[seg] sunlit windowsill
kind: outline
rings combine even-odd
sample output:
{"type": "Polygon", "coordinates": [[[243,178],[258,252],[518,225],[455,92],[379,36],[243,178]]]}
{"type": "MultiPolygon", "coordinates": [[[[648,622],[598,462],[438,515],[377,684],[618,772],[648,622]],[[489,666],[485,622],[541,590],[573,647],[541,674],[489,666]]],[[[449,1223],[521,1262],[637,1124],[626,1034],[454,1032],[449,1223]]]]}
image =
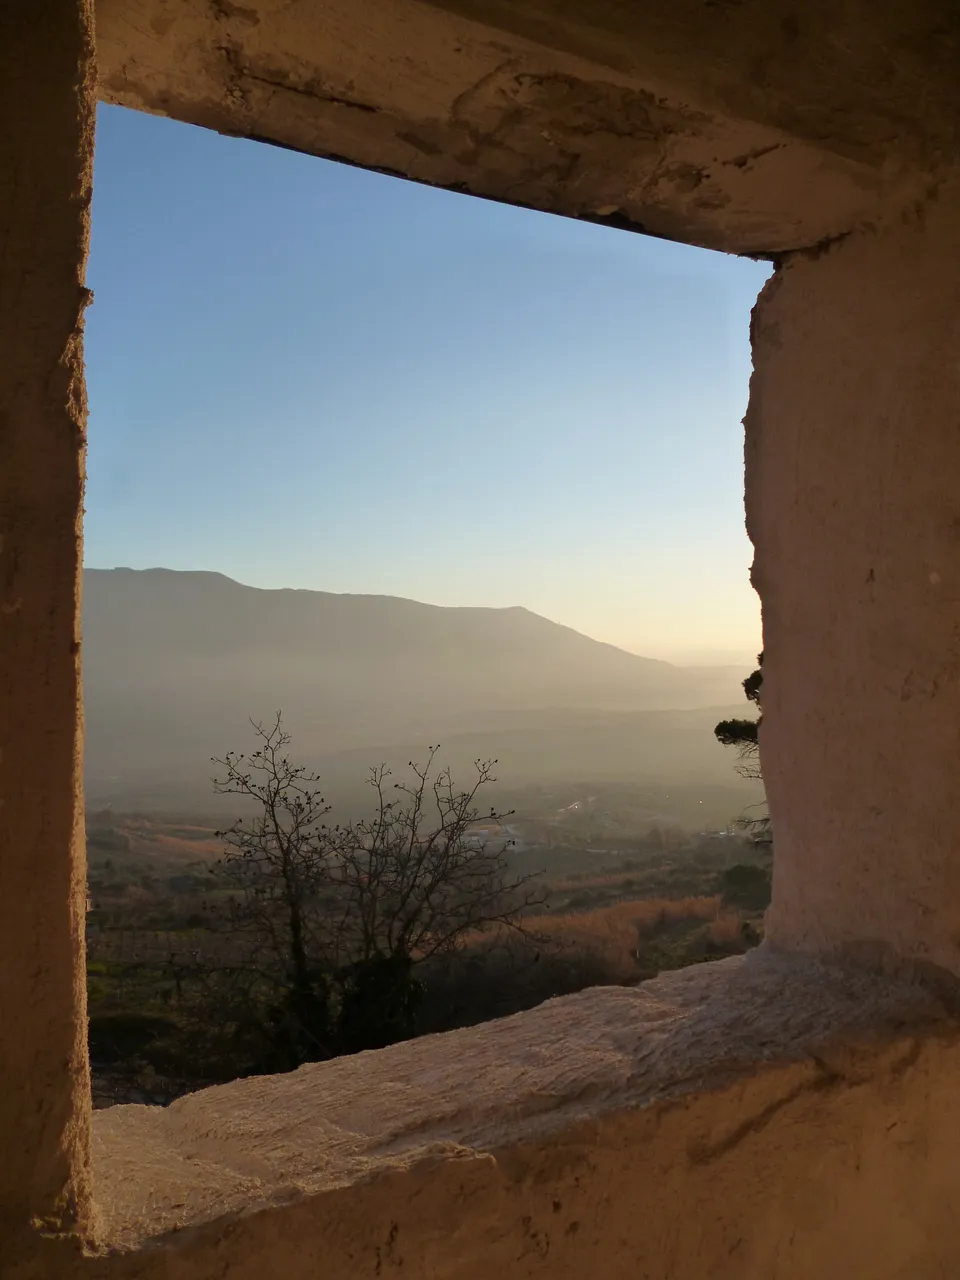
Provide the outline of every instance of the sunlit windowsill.
{"type": "MultiPolygon", "coordinates": [[[[106,1247],[125,1251],[162,1243],[180,1248],[240,1250],[246,1266],[266,1248],[279,1266],[288,1252],[292,1276],[312,1258],[326,1261],[331,1276],[380,1274],[387,1256],[418,1259],[416,1275],[462,1274],[442,1261],[447,1252],[490,1247],[492,1261],[506,1238],[540,1251],[581,1250],[611,1211],[607,1190],[624,1192],[623,1179],[654,1193],[661,1181],[697,1201],[706,1185],[695,1170],[714,1161],[719,1177],[743,1138],[794,1107],[827,1106],[830,1091],[863,1075],[857,1063],[901,1060],[904,1037],[942,1026],[943,1010],[923,989],[763,949],[746,955],[663,975],[636,988],[601,988],[558,999],[501,1021],[303,1068],[288,1075],[248,1079],[187,1096],[165,1108],[119,1105],[94,1117],[96,1198],[106,1247]]],[[[630,1194],[618,1195],[618,1230],[630,1239],[630,1194]]]]}

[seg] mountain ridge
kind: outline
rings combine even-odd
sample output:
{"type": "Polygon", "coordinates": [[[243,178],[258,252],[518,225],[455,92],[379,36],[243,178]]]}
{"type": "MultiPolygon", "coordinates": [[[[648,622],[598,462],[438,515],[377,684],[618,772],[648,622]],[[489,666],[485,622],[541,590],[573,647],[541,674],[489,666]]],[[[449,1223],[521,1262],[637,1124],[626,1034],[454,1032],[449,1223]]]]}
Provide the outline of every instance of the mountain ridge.
{"type": "MultiPolygon", "coordinates": [[[[311,759],[396,743],[478,735],[491,740],[520,729],[524,744],[523,772],[551,754],[549,716],[610,715],[611,742],[623,739],[622,714],[729,706],[739,695],[737,672],[688,671],[663,661],[632,654],[520,607],[435,606],[400,597],[247,586],[215,571],[85,569],[82,625],[88,781],[153,774],[158,778],[207,774],[210,757],[249,740],[249,718],[266,719],[282,707],[300,757],[311,759]]],[[[573,745],[563,756],[587,759],[573,745]]],[[[572,743],[578,732],[575,725],[563,730],[572,743]]]]}
{"type": "Polygon", "coordinates": [[[195,570],[173,570],[161,567],[138,570],[125,567],[106,569],[92,567],[84,569],[84,584],[95,583],[108,577],[121,580],[169,584],[206,586],[213,582],[226,585],[228,589],[270,597],[307,602],[327,601],[348,602],[352,604],[381,604],[438,615],[459,615],[464,617],[519,616],[550,628],[633,660],[670,670],[684,670],[664,660],[635,654],[609,642],[598,640],[566,624],[559,623],[521,605],[485,606],[439,605],[406,597],[375,593],[333,592],[304,588],[262,587],[245,584],[217,571],[195,570]]]}

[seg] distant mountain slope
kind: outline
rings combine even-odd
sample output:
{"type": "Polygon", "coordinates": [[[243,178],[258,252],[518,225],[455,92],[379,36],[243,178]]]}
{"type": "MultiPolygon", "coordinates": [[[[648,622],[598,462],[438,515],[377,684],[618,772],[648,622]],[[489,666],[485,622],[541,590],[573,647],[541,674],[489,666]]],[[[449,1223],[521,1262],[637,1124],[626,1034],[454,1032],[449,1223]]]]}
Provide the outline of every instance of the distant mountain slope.
{"type": "MultiPolygon", "coordinates": [[[[496,758],[498,784],[487,795],[487,803],[514,805],[516,791],[535,785],[585,786],[607,784],[654,786],[664,793],[657,810],[681,825],[698,821],[721,826],[762,797],[762,786],[739,779],[730,753],[718,745],[712,733],[713,724],[740,711],[732,708],[620,713],[583,711],[518,713],[507,716],[499,729],[441,736],[440,759],[451,768],[458,783],[472,779],[474,760],[496,758]],[[698,819],[700,800],[708,807],[698,819]]],[[[110,805],[120,809],[237,817],[238,801],[212,795],[209,779],[213,768],[205,760],[188,775],[182,760],[180,771],[167,774],[140,768],[134,752],[121,774],[90,778],[87,795],[92,806],[110,805]]],[[[371,766],[386,764],[397,777],[409,777],[408,760],[424,761],[431,737],[424,735],[416,739],[314,755],[311,761],[321,778],[324,795],[335,807],[336,820],[369,812],[372,796],[366,782],[371,766]]],[[[235,741],[236,749],[247,750],[252,736],[248,725],[235,741]]]]}
{"type": "Polygon", "coordinates": [[[627,712],[688,709],[735,701],[739,673],[725,669],[690,671],[627,653],[522,609],[442,608],[398,598],[250,588],[216,573],[91,569],[84,572],[83,647],[88,779],[101,783],[126,777],[191,778],[209,771],[208,758],[248,739],[247,717],[263,718],[282,708],[304,756],[336,754],[374,744],[430,741],[452,734],[481,734],[492,741],[511,730],[527,737],[525,763],[549,737],[548,717],[564,711],[627,712]]]}

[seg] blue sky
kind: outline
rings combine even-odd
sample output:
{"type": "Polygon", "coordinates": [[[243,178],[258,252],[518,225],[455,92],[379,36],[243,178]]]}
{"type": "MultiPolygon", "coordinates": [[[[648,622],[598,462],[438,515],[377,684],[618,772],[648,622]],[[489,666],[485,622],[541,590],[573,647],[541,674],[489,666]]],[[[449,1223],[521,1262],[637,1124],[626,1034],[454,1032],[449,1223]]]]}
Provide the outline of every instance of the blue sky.
{"type": "Polygon", "coordinates": [[[742,425],[749,376],[748,313],[769,269],[763,265],[431,189],[116,108],[99,109],[86,350],[90,406],[86,564],[218,570],[248,584],[401,595],[440,604],[522,605],[597,637],[646,653],[679,657],[758,649],[760,611],[747,579],[751,550],[742,525],[742,425]]]}

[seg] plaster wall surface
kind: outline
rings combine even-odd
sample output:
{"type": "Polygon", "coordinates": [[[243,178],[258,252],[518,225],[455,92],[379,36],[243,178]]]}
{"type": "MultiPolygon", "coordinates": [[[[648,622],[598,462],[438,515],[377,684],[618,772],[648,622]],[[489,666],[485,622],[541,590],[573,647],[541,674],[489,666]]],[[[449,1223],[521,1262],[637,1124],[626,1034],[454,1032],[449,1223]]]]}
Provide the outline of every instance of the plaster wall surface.
{"type": "Polygon", "coordinates": [[[957,183],[932,187],[927,199],[816,256],[791,255],[762,293],[753,318],[754,370],[746,426],[748,528],[756,549],[753,577],[762,599],[765,653],[761,757],[776,837],[773,905],[768,920],[769,936],[778,944],[888,967],[906,964],[954,988],[960,971],[960,369],[960,224],[957,183]]]}
{"type": "MultiPolygon", "coordinates": [[[[770,86],[784,39],[776,22],[761,21],[745,44],[742,20],[702,5],[430,4],[417,0],[252,0],[244,5],[190,0],[97,0],[99,87],[103,100],[472,193],[733,251],[763,254],[820,242],[858,224],[885,193],[910,183],[908,149],[883,145],[878,129],[889,139],[893,125],[863,106],[851,145],[825,145],[828,121],[846,120],[857,95],[843,58],[816,59],[778,95],[770,86]],[[844,108],[814,124],[803,115],[828,89],[844,108]],[[730,85],[767,81],[767,89],[728,102],[730,85]]],[[[919,38],[905,11],[894,28],[919,38]]],[[[795,47],[813,58],[810,31],[795,47]]],[[[838,41],[848,38],[849,14],[836,32],[838,41]]],[[[924,103],[933,98],[928,65],[924,103]]],[[[935,114],[929,125],[941,129],[945,115],[935,114]]]]}
{"type": "Polygon", "coordinates": [[[87,1184],[88,1083],[82,922],[85,897],[81,794],[78,595],[85,411],[81,337],[95,101],[90,7],[72,0],[52,0],[40,6],[14,0],[0,7],[0,481],[0,1049],[0,1237],[4,1264],[29,1247],[33,1232],[83,1229],[87,1184]]]}

